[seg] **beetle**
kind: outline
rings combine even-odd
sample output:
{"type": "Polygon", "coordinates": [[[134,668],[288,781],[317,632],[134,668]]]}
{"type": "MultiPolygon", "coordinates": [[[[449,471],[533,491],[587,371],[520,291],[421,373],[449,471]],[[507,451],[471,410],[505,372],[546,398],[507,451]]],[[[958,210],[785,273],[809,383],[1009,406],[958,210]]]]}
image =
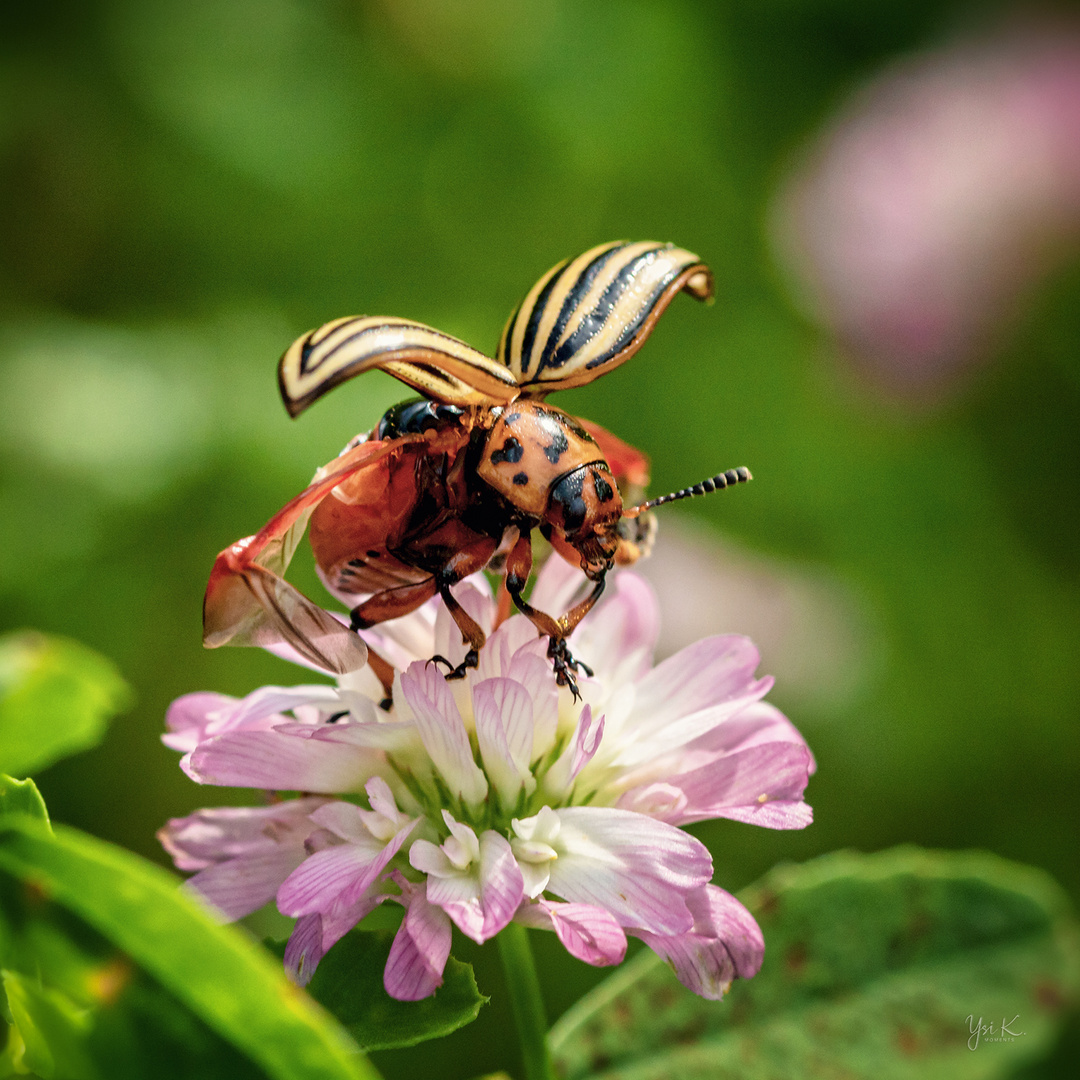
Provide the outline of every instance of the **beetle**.
{"type": "Polygon", "coordinates": [[[359,435],[256,534],[221,551],[213,567],[204,602],[204,642],[209,648],[225,644],[291,645],[310,663],[340,674],[370,663],[388,689],[393,673],[354,632],[406,614],[440,594],[469,649],[459,666],[437,656],[457,678],[476,665],[486,635],[453,595],[452,585],[486,567],[502,569],[505,593],[547,638],[557,681],[578,695],[575,672],[589,669],[571,656],[565,640],[600,596],[612,565],[633,563],[650,544],[652,507],[751,479],[746,468],[729,470],[684,490],[628,508],[623,498],[638,497],[648,480],[646,456],[596,425],[573,417],[544,400],[550,391],[587,384],[625,361],[640,348],[667,305],[683,289],[699,300],[712,299],[712,274],[696,255],[670,244],[611,242],[556,265],[537,281],[506,324],[494,359],[435,329],[402,318],[352,317],[335,320],[302,336],[286,351],[279,364],[279,387],[288,412],[294,417],[339,383],[374,368],[388,372],[424,395],[391,408],[370,433],[359,435]],[[558,618],[534,608],[522,595],[532,567],[532,530],[539,530],[560,557],[579,564],[593,587],[587,596],[558,618]],[[352,608],[349,628],[287,583],[282,576],[307,526],[319,576],[330,592],[352,608]]]}

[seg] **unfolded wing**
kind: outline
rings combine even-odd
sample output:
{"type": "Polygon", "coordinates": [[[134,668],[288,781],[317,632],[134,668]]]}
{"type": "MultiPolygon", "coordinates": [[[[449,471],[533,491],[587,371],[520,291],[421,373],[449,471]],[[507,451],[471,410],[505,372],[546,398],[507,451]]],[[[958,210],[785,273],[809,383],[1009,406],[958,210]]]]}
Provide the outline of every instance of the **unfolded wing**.
{"type": "Polygon", "coordinates": [[[650,474],[650,460],[644,453],[615,436],[599,425],[575,416],[576,420],[598,444],[625,498],[629,495],[635,501],[641,497],[648,485],[650,474]]]}
{"type": "Polygon", "coordinates": [[[359,636],[284,580],[283,575],[313,510],[335,487],[408,443],[425,441],[422,435],[361,443],[320,471],[313,483],[278,512],[258,533],[235,543],[219,554],[212,569],[204,601],[204,644],[211,649],[225,644],[267,646],[286,642],[312,663],[327,671],[339,674],[365,666],[368,652],[359,636]]]}
{"type": "Polygon", "coordinates": [[[531,289],[504,329],[497,356],[528,396],[541,396],[551,391],[586,384],[625,361],[638,350],[669,303],[683,288],[700,301],[712,297],[712,274],[696,255],[671,245],[652,242],[614,242],[599,246],[552,268],[531,289]]]}
{"type": "Polygon", "coordinates": [[[476,350],[464,342],[422,324],[406,319],[387,317],[345,317],[328,323],[296,340],[284,354],[279,365],[279,387],[288,412],[294,417],[333,387],[372,368],[386,371],[433,400],[458,406],[507,404],[520,393],[513,376],[503,365],[476,350]]]}

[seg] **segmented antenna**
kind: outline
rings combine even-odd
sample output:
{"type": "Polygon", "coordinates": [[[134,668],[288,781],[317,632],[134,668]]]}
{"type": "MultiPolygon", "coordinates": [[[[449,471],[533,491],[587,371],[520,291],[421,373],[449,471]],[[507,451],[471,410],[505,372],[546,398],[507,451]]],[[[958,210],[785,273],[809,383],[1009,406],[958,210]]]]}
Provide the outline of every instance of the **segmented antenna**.
{"type": "Polygon", "coordinates": [[[623,512],[625,517],[633,518],[643,512],[674,501],[706,494],[740,483],[746,482],[752,479],[750,471],[744,467],[738,467],[716,475],[692,486],[651,500],[623,512]]]}

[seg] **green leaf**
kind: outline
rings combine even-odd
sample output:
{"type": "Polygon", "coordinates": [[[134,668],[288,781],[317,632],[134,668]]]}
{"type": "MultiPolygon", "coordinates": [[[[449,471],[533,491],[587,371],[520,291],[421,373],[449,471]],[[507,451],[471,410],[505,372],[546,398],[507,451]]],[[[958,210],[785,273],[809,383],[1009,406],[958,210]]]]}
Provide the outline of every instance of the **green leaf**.
{"type": "Polygon", "coordinates": [[[58,990],[43,988],[35,979],[7,970],[0,972],[13,1024],[23,1044],[20,1060],[12,1063],[37,1074],[46,1080],[98,1080],[98,1075],[85,1048],[85,1041],[90,1025],[88,1014],[58,990]]]}
{"type": "Polygon", "coordinates": [[[0,772],[23,776],[45,768],[61,758],[94,747],[103,737],[109,718],[131,706],[133,694],[111,661],[77,642],[29,631],[5,636],[0,641],[0,772]]]}
{"type": "Polygon", "coordinates": [[[53,838],[42,825],[17,814],[0,819],[0,874],[8,874],[33,901],[56,905],[83,920],[127,956],[118,956],[119,974],[105,985],[123,984],[123,964],[139,966],[211,1029],[277,1080],[364,1080],[378,1076],[331,1018],[286,980],[278,964],[242,932],[214,922],[203,908],[179,890],[176,878],[130,853],[66,827],[58,827],[53,838]]]}
{"type": "Polygon", "coordinates": [[[804,865],[779,867],[741,897],[762,925],[766,943],[765,964],[754,980],[735,983],[724,1003],[703,1001],[679,985],[670,969],[651,953],[643,953],[572,1008],[551,1032],[553,1053],[567,1079],[606,1075],[626,1080],[710,1077],[716,1080],[798,1080],[805,1077],[873,1077],[877,1080],[980,1080],[1009,1075],[1017,1066],[1042,1056],[1053,1042],[1063,1011],[1080,986],[1076,927],[1059,887],[1040,872],[983,854],[925,852],[903,848],[868,856],[839,852],[804,865]],[[996,1027],[969,1050],[970,1024],[980,1019],[996,1027]],[[1016,1034],[1014,1041],[999,1041],[1002,1019],[1016,1034]]]}
{"type": "Polygon", "coordinates": [[[321,961],[308,987],[309,992],[345,1026],[364,1050],[376,1050],[406,1047],[446,1035],[472,1022],[488,999],[478,991],[471,965],[449,958],[445,969],[443,986],[431,997],[417,1002],[399,1002],[387,994],[383,985],[383,973],[393,938],[392,932],[353,930],[338,942],[321,961]]]}
{"type": "Polygon", "coordinates": [[[0,774],[0,815],[8,813],[21,813],[49,824],[49,819],[47,809],[43,799],[34,781],[30,779],[18,780],[4,774],[0,774]]]}

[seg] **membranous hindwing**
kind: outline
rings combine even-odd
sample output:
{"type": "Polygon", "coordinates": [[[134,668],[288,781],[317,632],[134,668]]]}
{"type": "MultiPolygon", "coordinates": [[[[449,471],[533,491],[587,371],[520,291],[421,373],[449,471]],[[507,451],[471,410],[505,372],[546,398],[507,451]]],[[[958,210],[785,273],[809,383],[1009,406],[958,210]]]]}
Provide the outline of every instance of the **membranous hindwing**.
{"type": "Polygon", "coordinates": [[[701,301],[712,298],[712,274],[694,253],[670,245],[651,242],[614,242],[598,246],[571,260],[556,265],[535,284],[503,330],[497,357],[508,368],[526,396],[541,396],[551,391],[586,384],[625,361],[641,347],[659,316],[678,292],[684,289],[701,301]]]}

